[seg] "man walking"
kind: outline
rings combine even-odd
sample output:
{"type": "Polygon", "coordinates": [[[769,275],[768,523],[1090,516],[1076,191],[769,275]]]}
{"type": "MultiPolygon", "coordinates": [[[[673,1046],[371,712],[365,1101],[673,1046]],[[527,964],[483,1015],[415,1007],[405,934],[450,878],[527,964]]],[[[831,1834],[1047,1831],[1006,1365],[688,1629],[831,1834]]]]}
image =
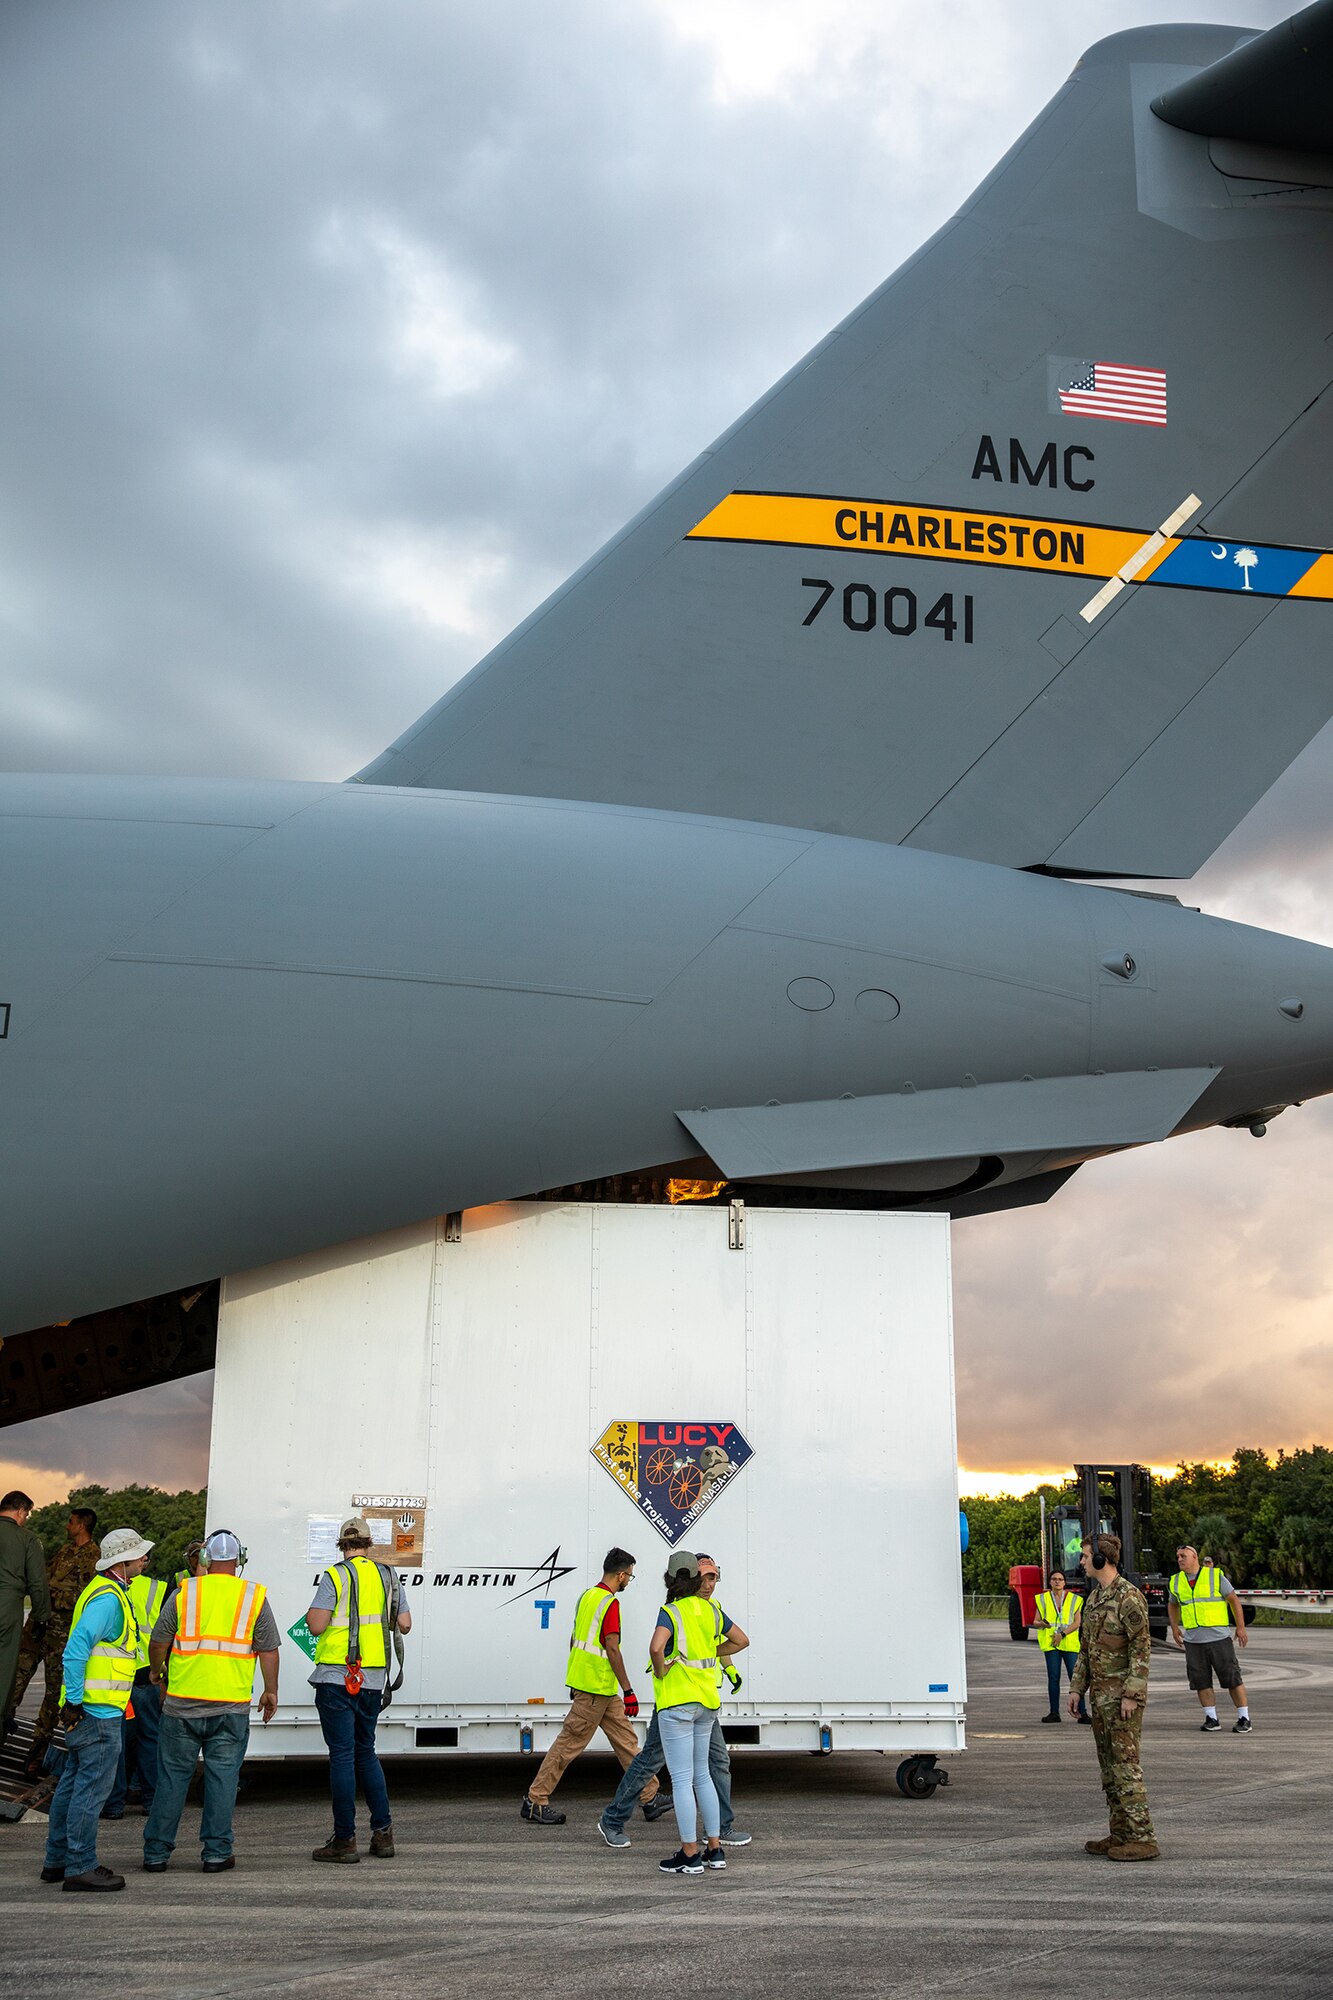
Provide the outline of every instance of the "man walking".
{"type": "Polygon", "coordinates": [[[1237,1713],[1232,1733],[1250,1733],[1252,1727],[1247,1694],[1235,1648],[1249,1645],[1244,1613],[1230,1580],[1208,1559],[1202,1561],[1194,1545],[1182,1545],[1176,1552],[1180,1567],[1169,1583],[1168,1613],[1175,1645],[1185,1651],[1188,1685],[1197,1693],[1205,1715],[1200,1729],[1208,1734],[1220,1730],[1213,1692],[1214,1672],[1220,1686],[1228,1690],[1237,1713]],[[1234,1641],[1229,1630],[1234,1622],[1234,1641]]]}
{"type": "Polygon", "coordinates": [[[7,1735],[16,1701],[13,1689],[23,1627],[25,1598],[31,1601],[31,1626],[39,1630],[49,1618],[50,1604],[44,1554],[37,1537],[26,1525],[33,1506],[32,1498],[20,1490],[10,1490],[0,1500],[0,1703],[4,1731],[7,1735]]]}
{"type": "Polygon", "coordinates": [[[385,1697],[392,1632],[407,1633],[412,1626],[397,1574],[367,1556],[372,1543],[368,1523],[359,1516],[343,1522],[338,1544],[342,1560],[321,1576],[305,1621],[317,1644],[311,1683],[329,1756],[334,1825],[332,1836],[311,1855],[319,1862],[359,1862],[355,1833],[356,1789],[359,1778],[371,1825],[370,1855],[393,1859],[395,1850],[387,1788],[375,1747],[375,1732],[385,1697]]]}
{"type": "MultiPolygon", "coordinates": [[[[607,1845],[618,1850],[631,1846],[624,1829],[649,1778],[660,1777],[666,1763],[656,1706],[642,1750],[624,1773],[617,1794],[598,1820],[598,1829],[607,1845]]],[[[731,1800],[730,1755],[718,1713],[714,1721],[709,1750],[709,1773],[719,1798],[720,1836],[722,1846],[742,1847],[750,1844],[753,1836],[736,1828],[731,1800]]],[[[719,1692],[739,1690],[742,1676],[731,1664],[731,1656],[749,1646],[748,1635],[722,1611],[722,1642],[719,1648],[719,1692]]],[[[697,1554],[700,1580],[699,1596],[707,1602],[714,1597],[720,1577],[720,1566],[709,1554],[697,1554]]],[[[652,1821],[673,1810],[670,1794],[663,1790],[643,1808],[645,1819],[652,1821]]]]}
{"type": "Polygon", "coordinates": [[[52,1559],[47,1572],[50,1609],[43,1628],[33,1613],[22,1634],[11,1703],[17,1709],[39,1664],[44,1665],[44,1695],[36,1722],[27,1767],[27,1776],[37,1778],[41,1773],[59,1715],[63,1652],[70,1635],[75,1604],[94,1577],[101,1550],[94,1536],[98,1516],[91,1508],[75,1508],[68,1515],[66,1541],[52,1559]]]}
{"type": "Polygon", "coordinates": [[[1158,1856],[1140,1760],[1140,1742],[1150,1660],[1150,1636],[1147,1604],[1141,1593],[1119,1572],[1120,1537],[1107,1533],[1082,1543],[1081,1565],[1092,1586],[1084,1601],[1081,1623],[1081,1649],[1071,1684],[1068,1712],[1076,1717],[1085,1688],[1110,1820],[1110,1837],[1086,1841],[1085,1850],[1121,1862],[1149,1860],[1158,1856]]]}
{"type": "MultiPolygon", "coordinates": [[[[551,1808],[549,1800],[569,1764],[582,1752],[600,1726],[625,1770],[633,1762],[639,1747],[629,1719],[637,1716],[639,1706],[622,1659],[619,1596],[633,1579],[636,1558],[617,1546],[607,1552],[601,1582],[584,1590],[577,1603],[566,1675],[572,1704],[560,1732],[545,1757],[521,1805],[521,1818],[544,1827],[565,1823],[566,1815],[551,1808]]],[[[651,1776],[644,1791],[645,1805],[657,1795],[659,1781],[651,1776]]]]}
{"type": "Polygon", "coordinates": [[[249,1711],[257,1655],[265,1684],[257,1707],[265,1723],[276,1713],[280,1636],[263,1584],[241,1580],[244,1552],[235,1534],[220,1529],[206,1538],[199,1574],[183,1583],[166,1601],[151,1637],[149,1654],[152,1677],[164,1694],[158,1744],[157,1785],[144,1836],[144,1870],[153,1874],[166,1871],[197,1758],[203,1757],[202,1872],[215,1873],[234,1868],[232,1822],[239,1774],[249,1737],[249,1711]]]}
{"type": "Polygon", "coordinates": [[[65,1891],[118,1891],[125,1887],[125,1877],[97,1863],[96,1844],[100,1813],[114,1783],[122,1747],[123,1723],[133,1684],[137,1652],[137,1628],[128,1594],[129,1581],[140,1572],[153,1545],[128,1528],[111,1531],[105,1539],[94,1577],[76,1603],[64,1656],[60,1716],[65,1728],[65,1760],[51,1805],[42,1881],[61,1882],[65,1891]]]}

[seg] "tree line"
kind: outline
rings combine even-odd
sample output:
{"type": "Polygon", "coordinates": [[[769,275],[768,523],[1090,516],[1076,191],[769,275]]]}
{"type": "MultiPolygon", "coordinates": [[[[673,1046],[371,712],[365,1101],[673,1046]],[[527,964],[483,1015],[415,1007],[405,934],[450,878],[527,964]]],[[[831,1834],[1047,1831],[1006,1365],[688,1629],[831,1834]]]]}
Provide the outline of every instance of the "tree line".
{"type": "MultiPolygon", "coordinates": [[[[1237,1448],[1228,1466],[1183,1462],[1173,1477],[1153,1480],[1152,1542],[1161,1570],[1171,1573],[1176,1546],[1191,1542],[1220,1564],[1235,1583],[1253,1588],[1333,1585],[1333,1449],[1316,1446],[1272,1458],[1256,1448],[1237,1448]]],[[[961,1501],[969,1522],[969,1547],[963,1558],[964,1590],[995,1596],[1007,1591],[1010,1566],[1039,1561],[1039,1501],[1044,1494],[1048,1507],[1069,1495],[1056,1485],[1045,1485],[1020,1498],[973,1496],[961,1501]]]]}
{"type": "Polygon", "coordinates": [[[184,1552],[189,1543],[203,1536],[207,1489],[169,1493],[152,1486],[127,1486],[111,1490],[96,1484],[73,1489],[65,1501],[51,1503],[33,1511],[28,1524],[42,1542],[48,1561],[65,1542],[68,1517],[72,1508],[92,1508],[97,1516],[96,1535],[99,1539],[116,1527],[131,1527],[155,1544],[146,1564],[146,1574],[168,1581],[184,1566],[184,1552]]]}

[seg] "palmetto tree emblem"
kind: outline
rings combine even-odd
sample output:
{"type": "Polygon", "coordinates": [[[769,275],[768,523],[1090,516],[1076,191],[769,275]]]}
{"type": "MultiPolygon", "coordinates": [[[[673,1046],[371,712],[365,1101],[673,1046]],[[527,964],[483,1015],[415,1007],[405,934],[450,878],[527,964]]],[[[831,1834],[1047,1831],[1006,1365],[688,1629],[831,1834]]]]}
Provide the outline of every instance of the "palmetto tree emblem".
{"type": "Polygon", "coordinates": [[[1259,559],[1255,551],[1248,547],[1241,547],[1234,555],[1233,562],[1243,570],[1243,589],[1248,590],[1252,588],[1250,577],[1250,571],[1257,566],[1259,559]]]}

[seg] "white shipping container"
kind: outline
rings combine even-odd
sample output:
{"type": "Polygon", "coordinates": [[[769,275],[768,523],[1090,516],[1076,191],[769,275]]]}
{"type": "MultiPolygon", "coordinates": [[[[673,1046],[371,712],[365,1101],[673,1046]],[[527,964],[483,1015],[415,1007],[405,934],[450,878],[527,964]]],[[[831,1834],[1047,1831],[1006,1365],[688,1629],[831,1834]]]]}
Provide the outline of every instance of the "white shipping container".
{"type": "MultiPolygon", "coordinates": [[[[881,1750],[900,1760],[962,1749],[965,1693],[947,1217],[766,1208],[663,1207],[524,1202],[404,1229],[228,1279],[221,1296],[208,1523],[236,1530],[284,1628],[298,1627],[343,1517],[363,1512],[403,1578],[413,1617],[403,1686],[380,1722],[382,1754],[544,1750],[564,1717],[567,1649],[576,1599],[616,1543],[635,1554],[639,1573],[622,1600],[624,1657],[646,1712],[652,1694],[646,1655],[671,1542],[715,1555],[723,1572],[718,1599],[750,1636],[741,1691],[722,1708],[729,1739],[771,1750],[881,1750]]],[[[305,1651],[284,1637],[278,1718],[252,1731],[251,1756],[323,1755],[305,1651]]],[[[932,1784],[929,1762],[905,1774],[923,1792],[932,1784]]]]}

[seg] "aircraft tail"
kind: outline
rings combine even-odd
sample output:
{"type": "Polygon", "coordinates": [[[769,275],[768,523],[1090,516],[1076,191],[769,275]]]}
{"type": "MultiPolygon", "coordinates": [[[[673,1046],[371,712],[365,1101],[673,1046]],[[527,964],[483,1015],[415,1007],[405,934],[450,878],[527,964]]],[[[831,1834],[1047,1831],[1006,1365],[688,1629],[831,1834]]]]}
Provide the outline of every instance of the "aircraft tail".
{"type": "Polygon", "coordinates": [[[1100,44],[952,222],[360,777],[364,781],[602,800],[799,825],[1076,875],[1190,875],[1333,713],[1333,0],[1323,0],[1264,37],[1195,25],[1130,30],[1100,44]]]}

